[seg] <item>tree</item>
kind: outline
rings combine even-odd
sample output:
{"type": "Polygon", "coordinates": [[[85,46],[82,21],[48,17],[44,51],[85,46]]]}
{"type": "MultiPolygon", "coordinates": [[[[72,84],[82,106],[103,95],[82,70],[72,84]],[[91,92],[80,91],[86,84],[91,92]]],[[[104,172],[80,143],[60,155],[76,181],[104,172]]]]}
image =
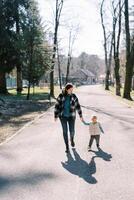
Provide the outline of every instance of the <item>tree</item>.
{"type": "Polygon", "coordinates": [[[70,67],[72,59],[73,46],[76,39],[76,37],[78,33],[79,29],[79,25],[78,25],[74,27],[74,25],[70,25],[72,26],[69,26],[69,33],[68,48],[68,53],[67,64],[66,79],[66,83],[67,83],[69,79],[70,67]]]}
{"type": "Polygon", "coordinates": [[[22,83],[22,63],[23,61],[21,53],[22,55],[22,48],[21,44],[23,36],[22,33],[22,28],[23,24],[26,20],[25,21],[26,15],[27,10],[30,5],[30,1],[24,0],[13,0],[13,6],[14,20],[16,32],[16,41],[17,57],[16,67],[17,71],[17,93],[20,94],[21,94],[23,88],[22,83]]]}
{"type": "Polygon", "coordinates": [[[115,64],[114,68],[116,84],[116,95],[121,96],[120,89],[121,88],[120,75],[119,71],[120,69],[120,61],[119,54],[120,42],[121,30],[122,14],[122,10],[124,5],[124,1],[122,4],[122,0],[118,0],[120,1],[114,2],[116,1],[112,1],[113,13],[113,42],[114,58],[114,62],[115,64]],[[116,7],[115,4],[115,2],[116,3],[116,7]]]}
{"type": "Polygon", "coordinates": [[[133,67],[133,81],[132,88],[134,91],[134,35],[132,35],[131,44],[131,56],[130,60],[131,58],[131,63],[133,67]]]}
{"type": "Polygon", "coordinates": [[[22,51],[22,39],[23,41],[22,27],[26,13],[26,11],[28,7],[29,1],[27,3],[27,0],[4,0],[0,2],[1,10],[1,21],[0,23],[1,27],[0,31],[2,35],[4,35],[5,36],[0,39],[4,41],[2,42],[0,43],[1,45],[1,56],[4,58],[2,59],[7,59],[8,57],[3,55],[2,54],[3,49],[6,55],[9,50],[9,60],[10,58],[11,60],[13,54],[14,59],[14,63],[11,63],[10,60],[4,61],[6,62],[6,66],[9,65],[8,70],[5,68],[8,68],[3,66],[5,65],[2,64],[1,69],[1,76],[3,76],[3,78],[1,78],[1,82],[3,79],[3,84],[1,83],[2,84],[1,87],[3,86],[6,94],[7,88],[6,90],[6,85],[5,74],[8,73],[15,67],[17,68],[17,89],[18,93],[21,93],[22,89],[22,64],[23,60],[22,51]],[[4,68],[4,73],[2,69],[3,69],[4,68]],[[5,48],[6,50],[7,52],[5,52],[5,48]],[[10,47],[10,51],[9,49],[10,47]]]}
{"type": "Polygon", "coordinates": [[[31,3],[27,13],[27,21],[24,28],[23,27],[24,39],[25,55],[23,75],[28,81],[29,82],[28,89],[27,100],[29,100],[30,96],[30,88],[36,84],[38,84],[39,80],[41,77],[45,72],[48,67],[49,57],[47,53],[47,49],[45,45],[45,38],[44,36],[45,34],[41,25],[41,20],[38,11],[36,3],[33,1],[31,1],[31,3]]]}
{"type": "Polygon", "coordinates": [[[62,89],[62,81],[61,68],[61,61],[59,51],[59,47],[57,42],[57,55],[58,67],[59,79],[60,89],[62,89]]]}
{"type": "Polygon", "coordinates": [[[56,4],[55,17],[55,21],[54,32],[53,47],[52,63],[51,64],[50,80],[50,96],[54,97],[54,69],[56,57],[56,53],[57,43],[58,31],[60,20],[60,18],[63,6],[64,1],[62,0],[56,0],[56,4]]]}
{"type": "Polygon", "coordinates": [[[0,1],[0,11],[1,9],[0,16],[0,93],[2,93],[7,94],[6,81],[6,73],[8,73],[14,68],[17,58],[17,54],[15,46],[15,38],[16,40],[15,33],[13,27],[14,27],[13,8],[13,3],[9,0],[2,0],[4,1],[0,1]]]}
{"type": "Polygon", "coordinates": [[[83,53],[82,52],[78,58],[77,64],[74,64],[77,66],[78,63],[78,67],[76,68],[81,69],[88,70],[90,71],[97,77],[99,73],[100,64],[100,60],[98,56],[96,55],[90,55],[84,52],[83,53]]]}
{"type": "Polygon", "coordinates": [[[125,19],[125,26],[126,42],[126,74],[125,78],[124,93],[123,97],[127,99],[132,100],[131,95],[132,84],[133,68],[133,64],[131,60],[131,41],[130,34],[129,19],[129,7],[128,0],[123,1],[125,2],[125,13],[124,11],[125,19]]]}
{"type": "Polygon", "coordinates": [[[105,60],[106,72],[105,85],[105,89],[108,90],[109,90],[109,81],[111,73],[111,69],[112,55],[113,39],[113,35],[112,35],[110,31],[110,33],[106,31],[106,28],[104,20],[104,6],[105,0],[102,0],[101,6],[100,7],[101,23],[103,31],[104,40],[104,44],[105,60]]]}
{"type": "Polygon", "coordinates": [[[6,82],[6,73],[10,73],[13,68],[17,67],[17,92],[21,94],[22,88],[22,71],[23,69],[23,74],[29,82],[29,88],[28,92],[30,92],[30,88],[31,84],[37,83],[40,77],[45,71],[47,67],[48,62],[50,56],[48,56],[47,49],[45,43],[45,36],[39,15],[37,7],[35,0],[4,0],[0,2],[0,8],[1,12],[0,13],[0,93],[7,93],[6,82]]]}

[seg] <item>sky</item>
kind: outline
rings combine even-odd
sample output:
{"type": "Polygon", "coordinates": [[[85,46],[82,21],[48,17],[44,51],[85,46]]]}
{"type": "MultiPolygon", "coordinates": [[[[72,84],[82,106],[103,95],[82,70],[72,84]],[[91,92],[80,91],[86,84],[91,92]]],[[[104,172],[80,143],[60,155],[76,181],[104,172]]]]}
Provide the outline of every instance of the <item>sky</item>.
{"type": "MultiPolygon", "coordinates": [[[[75,27],[79,25],[79,31],[76,38],[73,49],[73,56],[79,56],[81,52],[85,52],[89,54],[94,54],[99,56],[102,58],[104,57],[103,42],[103,35],[101,23],[100,19],[99,6],[98,4],[99,0],[64,0],[64,4],[62,12],[61,21],[61,25],[59,29],[59,40],[60,50],[63,54],[67,54],[68,46],[69,30],[67,27],[73,24],[75,27]]],[[[55,0],[37,0],[39,4],[39,6],[40,14],[44,23],[44,24],[48,24],[48,27],[51,27],[52,32],[53,31],[53,27],[54,13],[55,0]]]]}

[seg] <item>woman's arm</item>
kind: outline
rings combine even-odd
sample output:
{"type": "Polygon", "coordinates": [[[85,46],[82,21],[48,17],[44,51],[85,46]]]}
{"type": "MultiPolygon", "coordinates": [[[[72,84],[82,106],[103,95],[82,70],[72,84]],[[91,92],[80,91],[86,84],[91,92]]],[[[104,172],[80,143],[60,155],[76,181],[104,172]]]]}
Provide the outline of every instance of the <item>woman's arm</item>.
{"type": "Polygon", "coordinates": [[[75,95],[76,99],[76,102],[75,100],[76,106],[76,108],[81,119],[82,117],[82,110],[78,99],[75,95]]]}
{"type": "Polygon", "coordinates": [[[55,108],[54,111],[54,115],[55,119],[58,118],[60,110],[59,110],[61,99],[60,94],[56,100],[55,108]]]}

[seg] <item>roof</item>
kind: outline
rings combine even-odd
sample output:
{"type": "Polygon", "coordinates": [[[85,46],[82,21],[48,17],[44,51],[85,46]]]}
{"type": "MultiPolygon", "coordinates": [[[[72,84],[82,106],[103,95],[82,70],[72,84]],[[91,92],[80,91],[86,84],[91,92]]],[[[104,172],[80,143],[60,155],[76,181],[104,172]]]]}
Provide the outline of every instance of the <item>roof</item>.
{"type": "Polygon", "coordinates": [[[80,71],[86,75],[86,76],[95,77],[95,76],[91,71],[83,69],[78,70],[80,71]]]}

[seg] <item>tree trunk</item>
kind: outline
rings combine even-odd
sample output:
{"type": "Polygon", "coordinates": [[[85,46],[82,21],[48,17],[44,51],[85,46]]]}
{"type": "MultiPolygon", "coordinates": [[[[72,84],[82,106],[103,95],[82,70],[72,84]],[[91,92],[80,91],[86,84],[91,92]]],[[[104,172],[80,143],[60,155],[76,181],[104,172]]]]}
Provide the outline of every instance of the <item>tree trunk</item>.
{"type": "Polygon", "coordinates": [[[62,89],[62,85],[61,74],[61,65],[59,55],[58,53],[58,66],[59,78],[60,89],[62,89]]]}
{"type": "Polygon", "coordinates": [[[29,100],[30,98],[30,92],[31,84],[29,80],[28,89],[27,98],[25,99],[29,100]]]}
{"type": "MultiPolygon", "coordinates": [[[[108,54],[107,43],[107,39],[106,28],[104,23],[103,8],[105,0],[102,0],[100,11],[101,17],[101,23],[103,31],[104,41],[104,46],[105,60],[106,71],[105,84],[105,90],[109,90],[109,85],[110,71],[110,67],[109,65],[111,60],[109,60],[109,63],[108,60],[108,54]]],[[[112,52],[112,47],[110,48],[109,59],[111,59],[110,57],[112,52]]]]}
{"type": "Polygon", "coordinates": [[[109,84],[110,72],[108,69],[106,72],[105,85],[105,90],[109,90],[109,84]]]}
{"type": "Polygon", "coordinates": [[[58,0],[56,0],[56,10],[55,23],[54,38],[53,46],[54,44],[53,48],[52,63],[50,75],[50,96],[53,97],[54,97],[54,70],[55,64],[56,52],[57,40],[58,28],[59,24],[58,17],[58,0]]]}
{"type": "Polygon", "coordinates": [[[126,73],[125,82],[124,91],[124,95],[123,97],[129,100],[132,100],[131,96],[132,82],[133,70],[133,66],[131,60],[130,44],[130,35],[129,20],[129,15],[128,6],[129,8],[128,4],[128,0],[125,0],[125,24],[126,40],[126,73]]]}
{"type": "Polygon", "coordinates": [[[35,84],[33,82],[33,95],[35,95],[35,84]]]}
{"type": "MultiPolygon", "coordinates": [[[[17,94],[21,94],[22,90],[23,90],[22,79],[22,68],[20,64],[19,65],[20,59],[20,53],[18,49],[18,56],[17,54],[18,59],[18,63],[16,64],[17,72],[17,94]]],[[[20,30],[19,19],[19,6],[17,0],[16,3],[16,14],[15,18],[16,24],[16,30],[17,40],[19,41],[20,30]]]]}
{"type": "Polygon", "coordinates": [[[56,53],[57,39],[58,27],[58,23],[56,22],[57,23],[55,27],[54,40],[53,54],[52,58],[52,62],[50,76],[50,96],[53,97],[54,97],[54,69],[55,63],[56,53]]]}
{"type": "Polygon", "coordinates": [[[6,85],[6,80],[5,73],[4,72],[0,72],[0,94],[8,94],[7,88],[6,85]]]}
{"type": "Polygon", "coordinates": [[[23,89],[22,76],[22,71],[21,66],[18,65],[17,68],[17,94],[19,94],[20,95],[23,89]]]}
{"type": "Polygon", "coordinates": [[[5,73],[4,72],[0,72],[0,93],[3,94],[7,94],[8,92],[6,86],[6,80],[5,73]]]}
{"type": "Polygon", "coordinates": [[[123,97],[129,100],[132,100],[131,96],[132,82],[132,75],[133,71],[130,60],[129,59],[126,63],[126,76],[125,81],[124,92],[124,96],[123,97]]]}
{"type": "Polygon", "coordinates": [[[115,58],[114,61],[115,59],[115,68],[114,69],[115,73],[116,87],[116,95],[121,96],[120,89],[121,88],[120,77],[119,71],[120,67],[120,63],[119,58],[115,58]]]}
{"type": "MultiPolygon", "coordinates": [[[[54,97],[54,72],[55,60],[56,54],[56,50],[53,50],[52,64],[51,68],[50,77],[50,96],[53,97],[54,97]]],[[[56,48],[55,47],[55,49],[56,49],[56,48]]]]}
{"type": "Polygon", "coordinates": [[[62,89],[62,84],[61,71],[61,64],[59,52],[58,43],[57,45],[57,55],[58,63],[58,67],[59,79],[60,89],[62,89]]]}
{"type": "Polygon", "coordinates": [[[134,35],[132,39],[131,52],[131,63],[133,67],[133,71],[132,84],[132,90],[134,90],[134,35]]]}
{"type": "Polygon", "coordinates": [[[63,2],[65,1],[61,0],[61,1],[56,0],[56,10],[55,23],[54,38],[54,45],[53,50],[52,63],[51,67],[50,80],[50,96],[54,97],[54,69],[55,65],[56,51],[57,43],[57,39],[59,24],[61,13],[63,6],[63,2]]]}
{"type": "Polygon", "coordinates": [[[134,90],[134,76],[132,79],[132,90],[134,90]]]}
{"type": "Polygon", "coordinates": [[[33,64],[32,66],[33,62],[33,55],[34,47],[33,42],[33,38],[31,38],[30,45],[30,58],[28,68],[28,83],[29,81],[28,86],[27,100],[31,99],[30,98],[30,94],[31,82],[31,76],[32,68],[33,64]]]}
{"type": "Polygon", "coordinates": [[[114,72],[115,70],[116,85],[116,94],[117,96],[121,96],[121,92],[120,91],[121,87],[120,76],[120,62],[119,53],[120,41],[121,31],[122,15],[122,10],[123,6],[121,4],[121,0],[119,2],[119,19],[117,39],[117,46],[116,43],[116,29],[117,17],[116,20],[114,32],[114,55],[115,67],[114,72]]]}
{"type": "Polygon", "coordinates": [[[69,79],[70,67],[71,61],[71,57],[72,56],[68,55],[67,67],[66,80],[66,85],[68,83],[69,79]]]}

